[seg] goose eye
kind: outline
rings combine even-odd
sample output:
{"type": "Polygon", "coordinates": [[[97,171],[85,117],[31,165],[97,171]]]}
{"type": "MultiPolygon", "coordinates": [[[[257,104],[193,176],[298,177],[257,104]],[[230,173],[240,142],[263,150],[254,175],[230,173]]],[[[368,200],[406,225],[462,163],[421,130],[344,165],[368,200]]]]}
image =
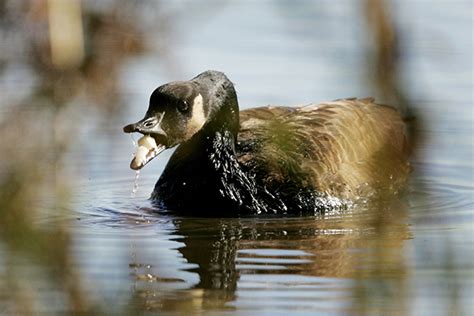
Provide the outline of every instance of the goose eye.
{"type": "Polygon", "coordinates": [[[180,102],[178,103],[178,107],[179,111],[184,112],[186,112],[188,109],[188,105],[186,101],[182,102],[180,102]]]}

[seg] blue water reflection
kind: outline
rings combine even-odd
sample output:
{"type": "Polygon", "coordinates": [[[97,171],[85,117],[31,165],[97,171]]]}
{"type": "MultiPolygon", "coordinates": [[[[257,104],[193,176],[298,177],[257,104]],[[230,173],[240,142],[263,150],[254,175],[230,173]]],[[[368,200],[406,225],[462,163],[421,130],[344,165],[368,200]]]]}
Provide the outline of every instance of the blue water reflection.
{"type": "MultiPolygon", "coordinates": [[[[167,31],[144,30],[151,43],[148,51],[129,59],[119,68],[119,116],[110,118],[80,107],[70,114],[82,125],[76,135],[77,146],[71,147],[64,159],[72,178],[72,203],[59,212],[51,212],[48,200],[38,202],[44,210],[36,220],[38,224],[48,228],[63,225],[72,231],[72,252],[74,269],[78,272],[91,302],[107,307],[107,313],[126,313],[131,306],[141,311],[210,312],[249,315],[351,313],[444,315],[453,312],[469,314],[473,312],[473,231],[474,215],[472,31],[472,3],[468,1],[394,1],[389,4],[400,38],[400,69],[402,87],[423,119],[421,144],[414,161],[414,174],[407,196],[400,201],[383,201],[374,207],[355,209],[345,214],[323,217],[254,219],[213,219],[183,218],[156,211],[147,199],[172,152],[165,152],[140,172],[138,193],[131,197],[135,174],[128,167],[133,150],[132,139],[121,132],[121,127],[142,117],[147,107],[149,95],[156,87],[168,81],[188,79],[207,69],[223,70],[235,84],[241,108],[263,105],[296,105],[345,97],[378,95],[378,89],[372,85],[368,68],[371,45],[360,2],[328,1],[238,1],[163,2],[158,9],[143,7],[143,24],[156,18],[167,31]],[[373,213],[379,214],[385,230],[379,231],[373,213]]],[[[13,86],[28,90],[36,80],[30,69],[9,65],[0,85],[9,103],[22,98],[23,92],[11,91],[13,86]]],[[[32,263],[20,261],[16,263],[37,278],[40,274],[32,263]]],[[[54,301],[56,289],[47,289],[44,301],[54,301]]],[[[5,260],[0,254],[0,276],[7,274],[5,260]]],[[[39,308],[43,312],[62,310],[52,305],[39,308]]],[[[84,6],[94,6],[93,2],[85,1],[84,6]]],[[[0,113],[10,111],[5,104],[0,113]]],[[[0,279],[0,303],[3,294],[0,279]]]]}

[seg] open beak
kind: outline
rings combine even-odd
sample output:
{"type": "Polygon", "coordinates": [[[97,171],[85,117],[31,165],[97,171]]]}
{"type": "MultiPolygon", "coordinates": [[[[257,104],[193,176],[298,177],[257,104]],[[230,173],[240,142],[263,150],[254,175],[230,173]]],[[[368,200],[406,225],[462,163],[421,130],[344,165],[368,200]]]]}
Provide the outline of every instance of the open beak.
{"type": "Polygon", "coordinates": [[[157,116],[147,116],[143,119],[135,123],[130,124],[124,127],[123,130],[125,133],[129,133],[138,132],[144,134],[144,135],[149,134],[154,134],[161,135],[166,137],[166,134],[161,127],[161,122],[164,114],[157,116]]]}
{"type": "Polygon", "coordinates": [[[158,116],[146,117],[145,118],[135,123],[127,125],[122,129],[126,133],[138,132],[145,135],[138,140],[138,146],[130,165],[131,169],[138,170],[144,167],[149,162],[163,151],[166,149],[167,139],[167,135],[160,126],[163,115],[158,116]]]}

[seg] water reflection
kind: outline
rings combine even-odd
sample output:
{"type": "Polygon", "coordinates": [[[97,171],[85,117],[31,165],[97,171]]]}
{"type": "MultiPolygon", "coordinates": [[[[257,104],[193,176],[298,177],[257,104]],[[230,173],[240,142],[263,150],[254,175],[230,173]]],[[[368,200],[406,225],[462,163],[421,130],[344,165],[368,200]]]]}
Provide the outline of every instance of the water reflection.
{"type": "Polygon", "coordinates": [[[2,98],[0,124],[0,150],[3,156],[0,166],[0,256],[7,259],[0,264],[7,270],[0,272],[0,299],[0,313],[31,314],[40,310],[48,312],[57,308],[73,312],[98,312],[103,307],[92,303],[74,263],[75,259],[71,254],[73,236],[67,226],[47,224],[43,226],[37,225],[36,218],[46,214],[47,218],[58,217],[68,210],[71,200],[72,173],[64,158],[65,152],[78,146],[82,127],[90,121],[90,117],[80,117],[85,108],[96,113],[107,113],[104,118],[108,118],[119,111],[118,74],[124,62],[131,56],[144,52],[146,44],[133,16],[138,14],[139,6],[129,6],[122,1],[123,6],[115,9],[84,4],[80,1],[51,0],[29,1],[7,1],[0,1],[2,52],[0,59],[0,83],[2,90],[2,98]],[[58,293],[55,307],[50,304],[50,298],[34,294],[38,288],[50,289],[49,293],[58,293]],[[3,300],[8,307],[3,308],[3,300]]]}
{"type": "Polygon", "coordinates": [[[0,153],[0,314],[73,313],[137,314],[144,310],[196,312],[200,310],[242,313],[313,313],[333,311],[384,314],[388,313],[467,314],[472,311],[472,212],[473,208],[472,127],[472,61],[471,2],[462,0],[453,2],[395,1],[385,7],[381,1],[349,2],[318,1],[282,2],[171,3],[158,1],[130,1],[4,0],[0,2],[1,45],[0,64],[0,153]],[[144,110],[149,92],[160,83],[190,77],[211,67],[227,72],[238,85],[242,105],[291,104],[353,96],[380,95],[398,104],[416,105],[424,117],[423,126],[416,126],[430,137],[419,139],[420,150],[415,159],[415,174],[407,201],[378,201],[343,214],[325,217],[213,219],[177,218],[169,214],[157,214],[146,199],[164,164],[156,163],[143,173],[137,199],[130,198],[134,175],[128,172],[130,142],[119,131],[126,121],[144,110]],[[60,41],[62,28],[49,18],[56,5],[64,6],[83,26],[69,25],[75,38],[60,41]],[[373,17],[364,29],[367,16],[373,17]]]}
{"type": "MultiPolygon", "coordinates": [[[[384,310],[391,309],[385,305],[390,301],[394,309],[401,301],[393,299],[403,288],[406,275],[406,266],[403,248],[405,240],[411,237],[406,217],[407,205],[398,201],[381,201],[376,204],[355,209],[352,213],[322,218],[309,217],[293,218],[266,218],[216,219],[182,218],[173,220],[175,228],[166,238],[180,242],[178,250],[186,263],[185,270],[199,274],[199,282],[186,286],[186,281],[179,278],[164,277],[154,272],[164,268],[153,262],[141,262],[137,255],[129,265],[135,283],[134,290],[139,299],[137,303],[147,310],[160,310],[175,309],[184,302],[183,308],[223,310],[254,307],[259,309],[271,306],[277,298],[279,306],[342,310],[354,310],[353,303],[376,296],[385,303],[384,310]]],[[[368,308],[364,304],[354,309],[368,308]]]]}

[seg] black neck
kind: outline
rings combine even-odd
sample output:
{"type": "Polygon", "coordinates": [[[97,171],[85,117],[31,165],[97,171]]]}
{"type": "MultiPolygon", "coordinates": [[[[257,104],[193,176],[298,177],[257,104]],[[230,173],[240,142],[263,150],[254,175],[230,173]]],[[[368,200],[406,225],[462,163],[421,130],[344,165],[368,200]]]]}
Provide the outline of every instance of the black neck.
{"type": "Polygon", "coordinates": [[[238,128],[238,120],[235,116],[239,112],[227,107],[222,107],[213,113],[213,118],[197,133],[188,141],[180,145],[170,159],[162,175],[155,186],[155,190],[152,195],[152,199],[161,201],[166,208],[173,210],[188,208],[193,209],[200,208],[200,216],[205,208],[212,209],[219,208],[224,209],[237,208],[241,201],[230,199],[224,196],[227,192],[228,183],[235,183],[234,176],[242,173],[235,154],[235,145],[238,128]]]}
{"type": "Polygon", "coordinates": [[[214,217],[218,211],[220,216],[233,216],[237,214],[249,214],[275,212],[276,208],[282,209],[286,208],[280,202],[263,187],[258,186],[253,176],[246,173],[241,167],[237,159],[235,148],[239,126],[239,113],[236,94],[232,86],[222,90],[224,94],[215,91],[209,94],[215,96],[213,100],[207,100],[215,105],[208,113],[209,119],[202,129],[189,140],[178,147],[168,163],[153,192],[152,199],[157,200],[166,208],[172,210],[194,212],[201,216],[212,212],[214,217]]]}

